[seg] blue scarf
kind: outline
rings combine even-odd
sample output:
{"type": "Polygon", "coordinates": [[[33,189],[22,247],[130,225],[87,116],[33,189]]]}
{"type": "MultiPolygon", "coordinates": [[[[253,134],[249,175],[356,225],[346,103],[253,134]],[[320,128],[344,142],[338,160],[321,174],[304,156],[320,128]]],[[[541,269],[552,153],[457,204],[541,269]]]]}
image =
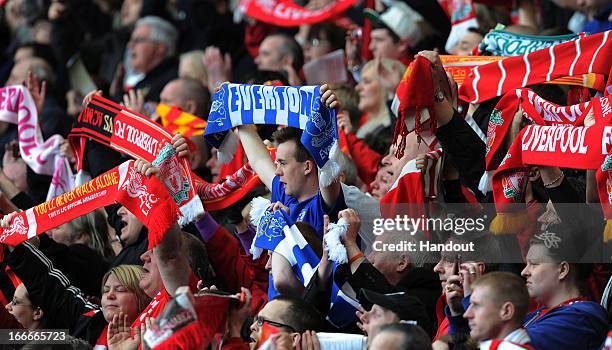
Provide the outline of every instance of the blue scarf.
{"type": "MultiPolygon", "coordinates": [[[[311,279],[316,272],[320,259],[309,245],[297,227],[291,221],[288,215],[284,210],[280,209],[272,212],[269,200],[257,198],[258,201],[254,201],[251,216],[257,228],[255,237],[253,241],[251,250],[254,259],[258,259],[263,250],[268,250],[281,255],[289,262],[296,277],[303,283],[304,287],[308,285],[311,279]],[[267,201],[267,205],[262,215],[258,216],[258,219],[252,216],[261,210],[261,205],[266,205],[267,201]]],[[[268,298],[270,300],[280,293],[274,287],[274,282],[270,273],[269,281],[268,298]]]]}
{"type": "Polygon", "coordinates": [[[321,172],[319,180],[322,186],[327,186],[335,180],[340,172],[338,139],[337,122],[335,110],[327,108],[321,101],[320,86],[304,86],[298,87],[240,84],[225,84],[214,96],[204,136],[208,143],[219,150],[219,159],[231,159],[230,155],[235,153],[233,137],[229,131],[236,126],[254,124],[283,125],[294,127],[303,130],[301,141],[315,161],[321,172]]]}

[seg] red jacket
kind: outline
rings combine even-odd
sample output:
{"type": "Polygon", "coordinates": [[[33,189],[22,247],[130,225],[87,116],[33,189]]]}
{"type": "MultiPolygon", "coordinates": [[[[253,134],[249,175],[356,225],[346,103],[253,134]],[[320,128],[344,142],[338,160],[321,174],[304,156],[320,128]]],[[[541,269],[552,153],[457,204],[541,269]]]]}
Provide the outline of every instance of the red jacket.
{"type": "Polygon", "coordinates": [[[251,256],[244,253],[238,240],[223,227],[220,225],[213,236],[206,244],[210,261],[215,271],[223,272],[218,275],[222,280],[223,284],[232,292],[240,292],[240,286],[250,290],[252,295],[251,308],[253,313],[257,313],[267,302],[268,278],[268,272],[264,269],[268,257],[265,253],[257,260],[253,261],[251,256]]]}
{"type": "Polygon", "coordinates": [[[340,143],[343,151],[352,158],[356,165],[359,177],[365,184],[369,185],[374,179],[379,168],[379,164],[384,156],[369,148],[366,142],[359,138],[353,133],[346,134],[342,131],[340,134],[340,143]]]}

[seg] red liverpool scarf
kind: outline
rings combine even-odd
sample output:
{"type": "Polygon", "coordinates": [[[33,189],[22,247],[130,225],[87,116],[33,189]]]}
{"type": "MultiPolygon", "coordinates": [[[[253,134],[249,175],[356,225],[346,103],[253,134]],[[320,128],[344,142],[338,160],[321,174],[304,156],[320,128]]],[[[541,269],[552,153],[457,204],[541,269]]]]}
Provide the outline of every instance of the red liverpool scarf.
{"type": "Polygon", "coordinates": [[[612,63],[612,38],[610,38],[610,30],[565,43],[559,44],[524,55],[507,58],[501,61],[491,63],[474,68],[458,91],[460,99],[472,103],[479,103],[504,94],[513,89],[556,79],[565,76],[574,76],[588,73],[609,74],[612,63]]]}
{"type": "MultiPolygon", "coordinates": [[[[491,231],[498,234],[518,232],[528,224],[524,203],[524,193],[528,178],[528,169],[524,164],[586,169],[598,169],[598,188],[604,214],[608,220],[612,219],[612,214],[606,181],[608,167],[604,161],[610,150],[612,130],[610,123],[612,111],[608,97],[596,98],[585,104],[563,107],[555,105],[538,97],[520,101],[525,116],[536,124],[524,128],[513,142],[508,152],[493,175],[493,191],[496,208],[498,214],[491,224],[491,231]],[[595,125],[588,127],[582,126],[586,112],[592,109],[595,119],[595,125]],[[533,101],[544,102],[539,104],[533,101]]],[[[491,118],[488,135],[491,141],[487,146],[487,171],[497,167],[493,160],[493,155],[498,149],[508,129],[502,126],[511,121],[519,104],[520,96],[509,100],[506,96],[499,101],[506,104],[505,112],[494,111],[491,118]]],[[[607,225],[605,237],[610,237],[612,233],[612,226],[607,225]]]]}
{"type": "MultiPolygon", "coordinates": [[[[494,62],[503,69],[504,65],[498,62],[503,60],[507,57],[499,56],[463,56],[441,55],[440,57],[446,72],[450,73],[457,84],[461,86],[475,68],[494,62]]],[[[605,88],[605,76],[602,74],[589,73],[573,76],[565,76],[549,81],[541,82],[548,84],[580,86],[601,91],[605,88]]],[[[492,86],[498,86],[497,82],[491,82],[492,86]]]]}
{"type": "Polygon", "coordinates": [[[26,240],[90,212],[98,208],[118,202],[124,206],[139,219],[149,230],[149,248],[155,247],[161,240],[165,232],[176,222],[178,215],[178,208],[163,184],[154,176],[147,178],[137,173],[133,166],[133,161],[127,161],[119,166],[70,191],[18,214],[13,219],[9,228],[0,232],[0,243],[14,246],[26,240]]]}
{"type": "MultiPolygon", "coordinates": [[[[165,145],[170,143],[173,135],[154,122],[115,103],[99,96],[95,96],[77,118],[75,126],[68,137],[77,161],[77,169],[82,170],[86,139],[90,138],[111,148],[135,158],[141,158],[151,162],[156,158],[160,151],[165,145]]],[[[222,184],[210,184],[199,178],[191,172],[188,160],[180,159],[177,164],[183,175],[183,185],[191,184],[188,194],[189,198],[187,202],[193,201],[197,191],[204,203],[205,208],[210,211],[223,209],[233,204],[260,183],[259,179],[251,169],[246,167],[241,168],[222,184]]],[[[181,211],[191,212],[189,208],[181,204],[181,211]]],[[[195,211],[200,211],[196,206],[195,211]]]]}
{"type": "Polygon", "coordinates": [[[296,27],[305,24],[312,24],[317,23],[331,19],[342,13],[354,5],[358,1],[354,0],[339,0],[333,1],[318,9],[313,10],[300,6],[289,0],[274,0],[270,1],[258,0],[241,0],[238,11],[259,21],[277,26],[286,27],[296,27]]]}
{"type": "Polygon", "coordinates": [[[435,117],[433,108],[434,102],[434,87],[431,74],[431,63],[425,58],[421,56],[417,56],[413,62],[408,66],[403,77],[398,86],[394,103],[397,107],[397,114],[398,118],[395,128],[393,145],[398,144],[396,155],[397,159],[402,158],[406,144],[406,137],[410,132],[414,131],[420,139],[420,135],[425,128],[425,122],[431,121],[430,127],[433,133],[435,133],[436,127],[435,117]],[[396,102],[400,102],[398,106],[396,102]]]}

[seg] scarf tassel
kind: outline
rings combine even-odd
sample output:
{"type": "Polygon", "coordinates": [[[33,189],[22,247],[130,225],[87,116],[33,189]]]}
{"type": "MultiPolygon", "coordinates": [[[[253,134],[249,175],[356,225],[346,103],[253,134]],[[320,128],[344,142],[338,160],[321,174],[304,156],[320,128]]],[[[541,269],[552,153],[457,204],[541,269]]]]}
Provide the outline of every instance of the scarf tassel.
{"type": "Polygon", "coordinates": [[[181,227],[188,225],[191,222],[195,221],[198,217],[204,213],[204,208],[202,202],[198,196],[195,196],[185,204],[180,207],[181,216],[179,217],[178,222],[181,227]]]}
{"type": "Polygon", "coordinates": [[[338,177],[344,167],[343,164],[343,159],[342,152],[339,145],[338,140],[334,140],[331,148],[329,154],[329,159],[325,164],[320,170],[319,178],[320,184],[324,187],[331,185],[338,177]]]}
{"type": "Polygon", "coordinates": [[[528,214],[526,210],[515,212],[498,212],[496,217],[492,221],[490,225],[490,229],[491,233],[499,235],[504,234],[515,234],[520,232],[528,227],[530,220],[528,214]]]}
{"type": "Polygon", "coordinates": [[[604,243],[606,243],[612,240],[612,219],[608,220],[606,220],[606,224],[603,234],[604,232],[604,243]]]}
{"type": "Polygon", "coordinates": [[[158,245],[163,239],[165,234],[177,220],[179,213],[174,202],[170,199],[167,203],[167,205],[162,205],[152,209],[147,217],[148,221],[146,225],[148,229],[148,240],[149,242],[148,249],[151,249],[158,245]]]}
{"type": "MultiPolygon", "coordinates": [[[[268,199],[261,197],[257,197],[252,200],[251,205],[251,209],[249,214],[251,223],[251,225],[257,229],[260,221],[267,209],[271,203],[268,199]]],[[[252,240],[250,252],[253,256],[253,260],[257,260],[263,253],[263,249],[255,246],[255,239],[252,240]]]]}

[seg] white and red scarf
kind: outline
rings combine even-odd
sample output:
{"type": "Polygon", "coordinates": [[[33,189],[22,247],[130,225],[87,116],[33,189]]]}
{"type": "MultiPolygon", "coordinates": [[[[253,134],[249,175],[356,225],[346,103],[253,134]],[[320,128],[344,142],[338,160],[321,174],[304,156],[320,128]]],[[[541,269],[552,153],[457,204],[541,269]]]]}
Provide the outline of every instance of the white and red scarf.
{"type": "Polygon", "coordinates": [[[63,138],[59,135],[54,135],[44,141],[39,124],[36,105],[28,89],[22,85],[12,85],[0,88],[0,121],[16,124],[18,128],[18,138],[21,158],[36,174],[53,175],[52,183],[46,198],[50,199],[71,189],[73,185],[73,175],[66,159],[60,156],[59,149],[63,138]]]}
{"type": "Polygon", "coordinates": [[[177,221],[178,215],[177,205],[160,180],[153,176],[147,178],[137,172],[133,166],[134,161],[129,160],[88,182],[47,202],[42,203],[16,215],[11,222],[9,228],[0,231],[0,243],[14,246],[26,240],[90,212],[98,208],[118,202],[124,206],[139,219],[149,230],[149,248],[155,247],[161,240],[165,232],[177,221]]]}
{"type": "Polygon", "coordinates": [[[333,19],[357,3],[357,0],[339,0],[333,1],[322,7],[314,10],[297,5],[293,1],[287,0],[241,0],[238,11],[259,21],[277,26],[286,27],[294,27],[306,24],[312,24],[333,19]]]}
{"type": "Polygon", "coordinates": [[[513,89],[549,81],[566,76],[575,76],[588,73],[595,73],[605,75],[609,74],[612,66],[612,39],[610,35],[611,31],[607,31],[560,44],[519,56],[511,57],[474,68],[459,89],[459,98],[470,103],[479,103],[500,96],[513,89]]]}
{"type": "MultiPolygon", "coordinates": [[[[612,110],[609,97],[596,98],[586,103],[570,106],[559,106],[543,99],[528,89],[518,89],[505,95],[500,101],[493,112],[489,122],[486,163],[486,168],[490,173],[496,169],[492,176],[492,186],[495,204],[498,215],[491,224],[491,231],[498,234],[515,233],[526,227],[528,223],[524,199],[529,170],[526,165],[539,165],[583,169],[597,169],[598,187],[602,207],[607,220],[612,219],[612,185],[608,191],[607,182],[609,165],[611,144],[612,128],[611,124],[612,110]],[[497,165],[494,155],[498,151],[519,106],[523,107],[523,115],[535,124],[524,128],[515,139],[502,161],[497,165]],[[595,125],[588,127],[583,126],[585,117],[591,111],[594,115],[595,125]]],[[[612,232],[606,228],[606,237],[612,232]]]]}
{"type": "MultiPolygon", "coordinates": [[[[462,86],[465,80],[475,68],[494,62],[499,65],[498,61],[504,60],[507,57],[499,56],[467,56],[441,55],[440,58],[446,72],[451,74],[458,86],[462,86]]],[[[601,91],[603,91],[605,86],[605,76],[602,74],[588,73],[574,76],[565,76],[549,81],[541,82],[548,84],[580,86],[601,91]]]]}

